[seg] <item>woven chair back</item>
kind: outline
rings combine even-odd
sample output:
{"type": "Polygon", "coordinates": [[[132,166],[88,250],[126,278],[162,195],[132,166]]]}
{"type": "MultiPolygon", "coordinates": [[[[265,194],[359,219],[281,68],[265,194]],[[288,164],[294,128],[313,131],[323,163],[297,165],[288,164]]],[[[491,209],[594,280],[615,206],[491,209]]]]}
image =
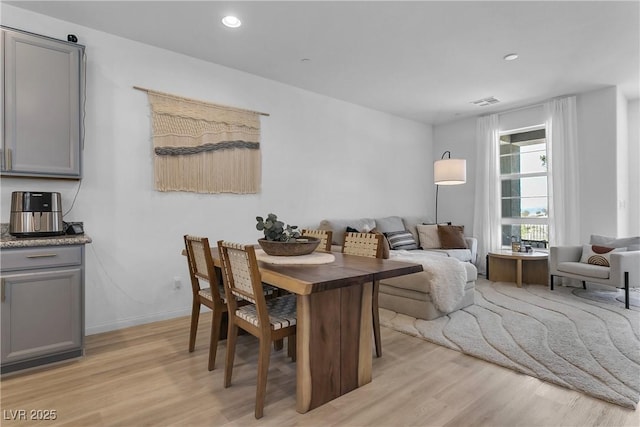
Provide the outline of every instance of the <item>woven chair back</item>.
{"type": "Polygon", "coordinates": [[[222,258],[225,277],[225,290],[227,286],[231,294],[249,302],[256,304],[260,299],[263,305],[265,300],[263,292],[260,275],[255,254],[255,248],[251,245],[245,245],[224,241],[220,241],[219,246],[220,254],[222,258]]]}
{"type": "Polygon", "coordinates": [[[332,231],[328,230],[304,229],[302,231],[302,236],[316,237],[316,238],[320,239],[320,243],[315,250],[318,251],[324,251],[331,252],[332,236],[332,231]]]}
{"type": "Polygon", "coordinates": [[[346,254],[376,258],[382,258],[382,240],[383,236],[381,234],[348,232],[345,235],[345,240],[343,245],[342,252],[346,254]]]}
{"type": "Polygon", "coordinates": [[[202,288],[200,281],[206,282],[211,291],[212,297],[216,300],[221,298],[219,290],[218,281],[215,272],[214,263],[211,254],[208,238],[189,235],[185,235],[184,238],[188,261],[193,293],[197,294],[202,288]]]}

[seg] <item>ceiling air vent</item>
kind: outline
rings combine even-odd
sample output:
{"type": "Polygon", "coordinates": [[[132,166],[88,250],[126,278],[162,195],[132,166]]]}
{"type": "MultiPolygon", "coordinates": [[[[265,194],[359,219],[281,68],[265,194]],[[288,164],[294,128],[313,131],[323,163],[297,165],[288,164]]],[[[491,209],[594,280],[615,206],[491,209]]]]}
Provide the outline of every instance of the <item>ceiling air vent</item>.
{"type": "Polygon", "coordinates": [[[488,106],[500,102],[498,99],[492,96],[493,97],[489,97],[474,101],[470,102],[473,104],[477,106],[488,106]]]}

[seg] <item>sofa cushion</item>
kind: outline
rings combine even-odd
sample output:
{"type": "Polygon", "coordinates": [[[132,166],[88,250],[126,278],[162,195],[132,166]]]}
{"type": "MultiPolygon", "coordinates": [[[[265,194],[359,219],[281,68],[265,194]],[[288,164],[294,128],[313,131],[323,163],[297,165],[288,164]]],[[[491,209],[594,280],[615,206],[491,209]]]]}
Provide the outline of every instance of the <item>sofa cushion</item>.
{"type": "Polygon", "coordinates": [[[389,216],[391,217],[380,218],[376,218],[375,221],[377,231],[384,233],[399,231],[403,231],[406,229],[404,224],[402,218],[398,216],[389,216]]]}
{"type": "Polygon", "coordinates": [[[418,224],[416,227],[418,232],[419,240],[420,245],[422,249],[439,249],[442,247],[438,233],[438,226],[435,224],[418,224]]]}
{"type": "Polygon", "coordinates": [[[606,267],[610,267],[610,257],[611,253],[617,252],[626,251],[626,248],[615,248],[603,246],[595,245],[583,245],[583,248],[581,256],[580,262],[589,264],[598,265],[606,267]]]}
{"type": "Polygon", "coordinates": [[[409,250],[418,249],[418,245],[413,236],[409,231],[403,230],[405,231],[398,231],[386,233],[385,234],[389,243],[391,250],[409,250]]]}
{"type": "MultiPolygon", "coordinates": [[[[423,271],[417,273],[386,279],[382,279],[380,282],[381,290],[383,285],[390,287],[421,293],[430,293],[430,281],[431,275],[427,272],[423,271]]],[[[464,289],[467,290],[474,285],[477,278],[477,271],[476,267],[469,263],[462,263],[467,276],[465,287],[464,289]]],[[[399,291],[394,294],[400,295],[399,291]]]]}
{"type": "Polygon", "coordinates": [[[438,234],[441,244],[441,249],[466,249],[467,245],[464,236],[464,226],[442,225],[438,225],[438,234]]]}
{"type": "Polygon", "coordinates": [[[610,268],[597,265],[588,264],[579,262],[562,262],[558,264],[557,270],[560,271],[577,275],[603,279],[608,279],[610,274],[610,268]]]}
{"type": "Polygon", "coordinates": [[[427,251],[431,253],[437,254],[441,254],[444,256],[455,258],[463,262],[472,262],[472,254],[470,249],[428,249],[427,251]]]}
{"type": "MultiPolygon", "coordinates": [[[[379,306],[386,309],[409,316],[424,320],[434,320],[448,314],[442,312],[437,309],[431,300],[430,294],[423,294],[418,296],[412,295],[408,297],[393,295],[385,292],[381,284],[379,296],[379,306]],[[424,300],[420,300],[421,296],[425,296],[424,300]]],[[[474,289],[466,290],[464,296],[454,311],[458,310],[473,304],[475,295],[474,289]]]]}
{"type": "Polygon", "coordinates": [[[631,237],[623,238],[617,238],[598,235],[591,235],[590,242],[591,244],[611,247],[616,248],[627,248],[628,251],[633,251],[640,250],[640,236],[631,237]]]}
{"type": "MultiPolygon", "coordinates": [[[[404,284],[413,283],[413,280],[403,282],[401,278],[408,278],[414,275],[420,275],[420,273],[412,273],[414,274],[384,280],[380,282],[380,286],[379,291],[386,294],[424,301],[431,301],[430,291],[430,287],[424,277],[420,281],[427,284],[418,291],[411,287],[405,287],[404,284]]],[[[464,289],[465,293],[475,288],[475,281],[469,281],[465,283],[464,289]]]]}

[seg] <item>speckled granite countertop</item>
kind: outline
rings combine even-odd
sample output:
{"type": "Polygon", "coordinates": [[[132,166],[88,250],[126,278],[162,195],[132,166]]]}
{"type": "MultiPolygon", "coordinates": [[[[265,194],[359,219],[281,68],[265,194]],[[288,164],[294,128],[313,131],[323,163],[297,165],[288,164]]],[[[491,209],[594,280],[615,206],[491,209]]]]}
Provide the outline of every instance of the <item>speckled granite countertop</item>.
{"type": "Polygon", "coordinates": [[[17,238],[13,236],[2,236],[0,240],[0,249],[16,248],[31,247],[52,246],[77,245],[91,243],[92,239],[86,235],[69,235],[46,237],[22,238],[17,238]]]}
{"type": "Polygon", "coordinates": [[[18,238],[9,234],[9,223],[0,223],[0,249],[11,248],[37,247],[48,246],[54,246],[77,245],[91,243],[92,239],[85,234],[81,235],[66,235],[46,237],[38,237],[18,238]]]}

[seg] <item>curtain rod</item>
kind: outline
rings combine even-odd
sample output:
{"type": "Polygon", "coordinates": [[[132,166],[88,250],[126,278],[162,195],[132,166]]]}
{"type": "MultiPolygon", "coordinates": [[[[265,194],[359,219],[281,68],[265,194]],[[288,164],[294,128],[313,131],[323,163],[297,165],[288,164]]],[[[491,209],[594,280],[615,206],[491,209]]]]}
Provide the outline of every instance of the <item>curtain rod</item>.
{"type": "Polygon", "coordinates": [[[149,93],[154,93],[160,95],[183,99],[193,102],[202,104],[211,105],[216,105],[222,107],[244,112],[253,113],[265,116],[270,116],[270,114],[262,112],[251,110],[234,107],[209,102],[181,96],[158,91],[137,86],[133,86],[134,89],[137,90],[149,93]]]}
{"type": "Polygon", "coordinates": [[[501,115],[509,113],[523,110],[528,109],[544,106],[544,102],[540,103],[519,107],[507,110],[505,110],[495,114],[501,115]]]}
{"type": "MultiPolygon", "coordinates": [[[[515,108],[507,110],[503,110],[502,112],[492,113],[493,114],[501,115],[522,110],[538,107],[543,106],[547,103],[553,100],[558,99],[562,99],[571,97],[577,95],[571,94],[567,95],[564,95],[551,98],[541,102],[525,106],[515,108]]],[[[492,114],[487,114],[490,115],[492,114]]]]}

